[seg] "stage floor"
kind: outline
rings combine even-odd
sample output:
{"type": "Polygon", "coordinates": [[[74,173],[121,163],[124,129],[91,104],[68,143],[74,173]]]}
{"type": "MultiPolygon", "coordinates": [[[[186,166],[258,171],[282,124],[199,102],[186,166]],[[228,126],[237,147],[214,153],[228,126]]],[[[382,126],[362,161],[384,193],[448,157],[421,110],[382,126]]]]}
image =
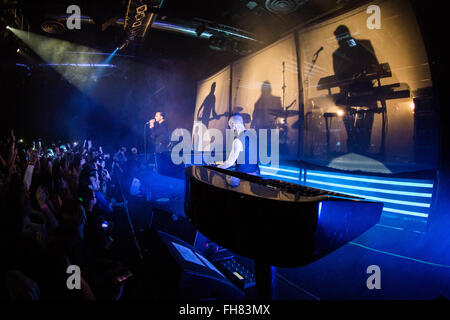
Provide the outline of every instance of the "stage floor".
{"type": "MultiPolygon", "coordinates": [[[[311,264],[300,268],[277,268],[278,299],[301,300],[334,299],[338,300],[371,299],[395,300],[402,299],[436,299],[441,295],[450,299],[450,266],[447,252],[437,253],[435,244],[428,239],[425,234],[379,224],[338,250],[311,264]],[[381,289],[369,290],[366,283],[369,276],[366,269],[372,265],[379,266],[381,273],[381,289]]],[[[159,175],[153,172],[148,172],[139,179],[149,185],[147,196],[130,198],[130,212],[137,234],[144,232],[150,228],[161,230],[171,234],[193,245],[196,231],[185,217],[184,210],[184,180],[159,175]],[[142,202],[133,209],[132,201],[142,202]]],[[[245,258],[241,258],[246,264],[250,263],[245,258]]],[[[125,227],[121,232],[127,232],[125,227]]]]}

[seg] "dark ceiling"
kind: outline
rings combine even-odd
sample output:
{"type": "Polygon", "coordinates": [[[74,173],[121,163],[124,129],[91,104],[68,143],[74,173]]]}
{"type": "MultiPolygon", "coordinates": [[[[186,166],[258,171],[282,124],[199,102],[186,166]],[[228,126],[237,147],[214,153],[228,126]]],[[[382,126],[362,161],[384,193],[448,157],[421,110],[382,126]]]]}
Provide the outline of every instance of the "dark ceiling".
{"type": "Polygon", "coordinates": [[[1,40],[12,56],[20,44],[19,40],[9,35],[4,26],[13,23],[14,16],[24,30],[28,29],[32,32],[62,39],[106,52],[110,52],[124,43],[128,36],[123,27],[123,22],[126,16],[128,7],[141,3],[161,5],[159,9],[155,9],[156,18],[142,40],[130,43],[118,53],[134,56],[137,59],[151,61],[181,61],[190,65],[207,61],[209,70],[219,68],[243,55],[253,52],[278,39],[291,29],[328,15],[350,8],[364,1],[345,0],[180,0],[64,0],[4,0],[1,12],[2,34],[1,40]],[[67,30],[65,21],[60,19],[66,15],[67,7],[74,4],[80,7],[83,21],[81,30],[67,30]],[[167,24],[177,27],[168,31],[162,27],[167,24]],[[199,36],[192,31],[201,31],[205,31],[199,36]],[[43,30],[46,24],[47,32],[43,30]]]}

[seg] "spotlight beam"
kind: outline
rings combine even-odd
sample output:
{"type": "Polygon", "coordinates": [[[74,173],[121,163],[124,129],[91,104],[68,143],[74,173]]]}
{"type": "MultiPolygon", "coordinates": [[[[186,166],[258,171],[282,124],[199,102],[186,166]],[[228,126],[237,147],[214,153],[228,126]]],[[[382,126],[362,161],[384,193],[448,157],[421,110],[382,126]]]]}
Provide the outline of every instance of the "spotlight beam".
{"type": "MultiPolygon", "coordinates": [[[[86,66],[93,66],[101,64],[97,57],[89,54],[81,54],[68,56],[67,52],[97,52],[96,50],[66,41],[48,37],[33,33],[30,33],[10,27],[7,29],[12,32],[39,56],[46,62],[46,64],[51,66],[67,80],[82,91],[88,91],[92,83],[89,79],[97,79],[99,74],[99,70],[95,68],[89,68],[86,66]],[[73,68],[75,67],[85,67],[83,68],[73,68]]],[[[113,58],[110,54],[109,61],[113,58]]],[[[106,62],[105,66],[110,64],[106,62]]],[[[99,68],[104,70],[106,68],[99,68]]]]}

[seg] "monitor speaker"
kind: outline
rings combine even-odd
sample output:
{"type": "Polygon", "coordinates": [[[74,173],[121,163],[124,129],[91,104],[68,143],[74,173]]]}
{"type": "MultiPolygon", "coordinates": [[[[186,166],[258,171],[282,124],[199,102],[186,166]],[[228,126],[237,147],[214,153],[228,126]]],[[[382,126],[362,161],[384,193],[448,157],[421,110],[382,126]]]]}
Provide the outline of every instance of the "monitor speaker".
{"type": "Polygon", "coordinates": [[[149,236],[148,242],[151,246],[149,260],[150,269],[149,270],[155,297],[159,299],[179,299],[210,300],[242,299],[245,293],[232,283],[206,258],[197,250],[192,246],[178,238],[162,231],[149,232],[149,236]]]}

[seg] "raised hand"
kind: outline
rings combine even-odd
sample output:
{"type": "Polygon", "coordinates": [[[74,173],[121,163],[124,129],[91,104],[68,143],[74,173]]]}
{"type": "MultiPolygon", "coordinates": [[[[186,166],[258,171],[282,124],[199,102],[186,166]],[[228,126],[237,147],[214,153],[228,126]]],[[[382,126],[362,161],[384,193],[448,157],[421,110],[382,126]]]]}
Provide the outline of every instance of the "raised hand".
{"type": "Polygon", "coordinates": [[[104,174],[104,178],[109,181],[111,180],[111,177],[107,169],[104,168],[103,170],[104,174]]]}
{"type": "Polygon", "coordinates": [[[39,157],[37,152],[33,151],[32,150],[29,154],[29,164],[31,165],[35,165],[38,159],[38,157],[39,157]]]}

